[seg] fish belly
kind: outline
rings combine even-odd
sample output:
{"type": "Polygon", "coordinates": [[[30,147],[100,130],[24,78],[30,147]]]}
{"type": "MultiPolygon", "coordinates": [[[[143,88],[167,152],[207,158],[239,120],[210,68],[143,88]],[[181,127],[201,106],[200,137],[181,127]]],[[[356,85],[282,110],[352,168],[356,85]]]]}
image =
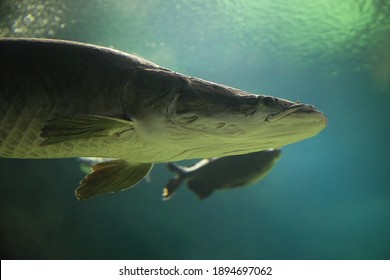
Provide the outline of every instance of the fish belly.
{"type": "Polygon", "coordinates": [[[122,142],[112,137],[94,137],[86,139],[79,139],[51,145],[41,145],[44,139],[40,135],[43,128],[47,120],[55,116],[61,103],[61,100],[56,104],[49,104],[42,99],[34,105],[35,100],[26,100],[15,94],[12,99],[4,99],[2,95],[0,99],[0,157],[15,158],[57,158],[87,156],[87,155],[101,157],[117,157],[120,153],[122,142]]]}

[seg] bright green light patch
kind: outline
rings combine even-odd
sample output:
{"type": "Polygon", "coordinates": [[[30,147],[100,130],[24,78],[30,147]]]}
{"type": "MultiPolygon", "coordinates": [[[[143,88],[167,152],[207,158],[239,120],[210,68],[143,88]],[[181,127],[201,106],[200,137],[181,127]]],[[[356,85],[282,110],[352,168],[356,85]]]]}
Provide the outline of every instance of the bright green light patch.
{"type": "Polygon", "coordinates": [[[359,50],[359,46],[365,45],[373,40],[377,34],[369,31],[375,29],[377,33],[384,29],[379,26],[381,19],[377,17],[379,7],[374,6],[374,1],[338,0],[320,0],[314,1],[308,0],[271,1],[267,0],[259,1],[240,0],[242,1],[220,1],[218,7],[224,18],[233,30],[235,35],[241,38],[241,41],[247,43],[251,40],[251,46],[256,45],[260,49],[274,54],[276,52],[286,59],[299,60],[316,56],[331,56],[348,48],[352,51],[359,50]]]}

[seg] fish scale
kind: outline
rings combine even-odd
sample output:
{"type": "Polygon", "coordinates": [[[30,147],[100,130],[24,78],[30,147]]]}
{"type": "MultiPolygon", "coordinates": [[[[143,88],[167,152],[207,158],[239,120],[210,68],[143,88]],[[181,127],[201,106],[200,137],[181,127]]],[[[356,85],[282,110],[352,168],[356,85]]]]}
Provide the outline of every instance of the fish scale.
{"type": "Polygon", "coordinates": [[[120,153],[120,145],[116,145],[111,139],[104,139],[96,138],[75,140],[57,144],[52,146],[40,146],[43,140],[40,134],[45,120],[56,114],[61,101],[56,102],[57,106],[53,106],[51,111],[43,108],[32,113],[28,106],[29,102],[21,102],[19,98],[15,97],[9,105],[9,109],[4,113],[0,111],[1,129],[3,132],[0,136],[0,154],[5,157],[26,158],[51,158],[78,157],[80,154],[85,155],[119,157],[120,153]]]}
{"type": "MultiPolygon", "coordinates": [[[[120,155],[121,143],[112,142],[113,138],[105,139],[82,139],[70,141],[49,146],[41,146],[43,139],[40,135],[41,131],[47,120],[63,115],[71,116],[89,113],[98,114],[106,114],[108,108],[118,108],[117,112],[121,111],[121,106],[114,106],[109,103],[118,103],[119,96],[113,98],[113,102],[103,101],[104,90],[100,95],[98,91],[102,89],[102,84],[106,87],[105,91],[114,90],[123,83],[119,78],[117,83],[109,79],[116,67],[111,66],[103,70],[100,76],[96,76],[95,84],[85,84],[84,78],[95,75],[90,70],[94,68],[94,55],[83,58],[92,65],[78,68],[79,61],[63,61],[56,53],[56,49],[48,48],[48,55],[56,59],[50,59],[43,56],[39,62],[40,50],[33,47],[28,50],[32,57],[20,58],[23,66],[14,66],[10,63],[18,63],[10,60],[0,65],[0,70],[3,77],[0,83],[1,94],[0,99],[0,156],[4,157],[27,158],[57,158],[87,156],[105,156],[116,157],[120,155]],[[59,73],[54,72],[56,68],[55,61],[61,65],[59,73]],[[41,74],[39,69],[47,72],[41,74]],[[102,78],[107,76],[109,82],[102,78]]],[[[75,55],[80,56],[76,50],[75,55]]],[[[103,64],[100,68],[106,68],[103,64]]]]}

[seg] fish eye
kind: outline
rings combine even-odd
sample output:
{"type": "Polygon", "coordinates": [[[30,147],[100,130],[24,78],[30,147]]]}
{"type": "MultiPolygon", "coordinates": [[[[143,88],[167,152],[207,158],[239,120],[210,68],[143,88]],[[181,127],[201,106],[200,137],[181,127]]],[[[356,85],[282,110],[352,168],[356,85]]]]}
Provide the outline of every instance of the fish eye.
{"type": "Polygon", "coordinates": [[[276,102],[275,98],[268,96],[266,97],[264,97],[263,100],[264,104],[269,105],[267,106],[272,106],[276,104],[276,102]]]}

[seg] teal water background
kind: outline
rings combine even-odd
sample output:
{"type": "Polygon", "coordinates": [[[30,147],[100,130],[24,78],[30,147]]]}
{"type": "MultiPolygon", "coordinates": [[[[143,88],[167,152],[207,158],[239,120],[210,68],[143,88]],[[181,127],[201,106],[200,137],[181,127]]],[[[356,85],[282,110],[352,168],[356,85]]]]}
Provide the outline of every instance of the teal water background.
{"type": "Polygon", "coordinates": [[[378,0],[319,0],[199,1],[183,0],[169,1],[147,0],[14,1],[4,0],[0,2],[0,37],[42,37],[66,39],[107,46],[138,55],[173,70],[256,93],[262,93],[313,104],[328,116],[329,125],[319,136],[283,148],[282,157],[268,177],[258,184],[247,188],[215,193],[202,202],[184,186],[171,201],[161,201],[161,191],[171,175],[163,164],[155,166],[148,182],[144,181],[130,190],[81,202],[76,201],[73,190],[84,175],[75,159],[53,160],[22,160],[0,159],[0,246],[2,259],[319,259],[390,259],[390,166],[389,162],[390,116],[390,2],[378,0]]]}

